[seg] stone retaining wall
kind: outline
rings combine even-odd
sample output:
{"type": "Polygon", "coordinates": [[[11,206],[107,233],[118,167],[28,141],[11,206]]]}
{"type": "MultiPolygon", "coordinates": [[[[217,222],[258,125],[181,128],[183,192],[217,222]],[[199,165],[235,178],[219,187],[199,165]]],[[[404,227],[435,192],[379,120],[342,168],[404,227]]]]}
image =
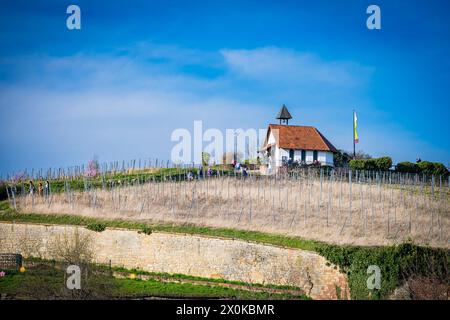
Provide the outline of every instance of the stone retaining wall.
{"type": "Polygon", "coordinates": [[[152,272],[176,273],[211,278],[219,278],[247,282],[296,286],[302,288],[306,294],[315,299],[338,299],[337,291],[341,292],[341,298],[350,297],[346,275],[339,272],[338,266],[328,265],[326,259],[316,253],[304,250],[285,248],[239,240],[182,234],[157,232],[147,235],[134,230],[116,229],[108,228],[102,232],[95,232],[82,227],[63,225],[52,225],[12,223],[0,222],[0,252],[19,252],[25,257],[31,256],[52,259],[56,258],[55,244],[60,243],[66,239],[72,239],[77,231],[81,238],[89,238],[96,262],[107,264],[111,261],[112,265],[130,269],[134,268],[152,272]]]}

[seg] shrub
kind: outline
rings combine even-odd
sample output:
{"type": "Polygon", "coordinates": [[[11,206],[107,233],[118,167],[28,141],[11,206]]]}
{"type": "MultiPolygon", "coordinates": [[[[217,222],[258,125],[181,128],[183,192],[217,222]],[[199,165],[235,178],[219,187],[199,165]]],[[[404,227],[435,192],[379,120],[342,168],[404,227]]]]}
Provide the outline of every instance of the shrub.
{"type": "Polygon", "coordinates": [[[139,233],[143,233],[147,235],[153,234],[152,233],[152,229],[148,226],[146,225],[142,227],[141,230],[140,232],[139,230],[139,233]]]}
{"type": "Polygon", "coordinates": [[[377,170],[386,171],[390,169],[392,165],[392,160],[390,157],[384,156],[386,157],[382,157],[374,159],[376,163],[376,166],[377,170]]]}
{"type": "Polygon", "coordinates": [[[380,157],[382,158],[365,159],[361,159],[351,160],[349,163],[351,169],[356,170],[378,170],[385,171],[389,170],[392,165],[392,159],[389,157],[380,157]]]}
{"type": "Polygon", "coordinates": [[[439,163],[435,162],[434,164],[433,162],[434,168],[434,174],[437,175],[443,176],[447,177],[449,174],[449,172],[445,166],[441,163],[439,163]]]}
{"type": "Polygon", "coordinates": [[[409,162],[401,162],[396,165],[396,171],[404,173],[419,173],[420,171],[420,170],[419,166],[415,163],[409,162]]]}
{"type": "Polygon", "coordinates": [[[342,150],[338,150],[338,152],[334,154],[334,165],[337,167],[347,167],[349,163],[352,159],[351,154],[342,150]]]}
{"type": "Polygon", "coordinates": [[[100,232],[104,231],[106,229],[106,225],[99,223],[91,223],[87,225],[86,228],[93,231],[100,232]]]}
{"type": "Polygon", "coordinates": [[[434,174],[434,170],[435,168],[433,163],[428,161],[422,161],[418,163],[418,165],[420,169],[420,173],[428,175],[432,175],[434,174]]]}
{"type": "Polygon", "coordinates": [[[359,159],[357,160],[351,160],[349,163],[350,168],[353,170],[364,170],[364,164],[365,160],[359,159]]]}
{"type": "Polygon", "coordinates": [[[360,161],[364,161],[364,166],[363,164],[364,170],[377,170],[377,166],[376,159],[365,159],[367,160],[362,160],[360,161]]]}
{"type": "Polygon", "coordinates": [[[331,262],[339,266],[341,270],[347,273],[350,289],[351,299],[387,299],[394,290],[405,281],[418,276],[430,277],[436,279],[448,286],[450,277],[450,270],[449,266],[450,258],[450,251],[446,249],[437,249],[426,247],[420,247],[408,242],[397,246],[372,248],[366,247],[353,247],[330,245],[321,246],[317,248],[317,251],[331,262]],[[375,289],[370,291],[367,287],[367,270],[370,265],[375,265],[380,267],[381,275],[381,286],[380,290],[375,289]]]}
{"type": "Polygon", "coordinates": [[[95,177],[98,175],[99,171],[99,164],[97,160],[90,160],[88,163],[87,170],[86,168],[85,174],[84,172],[85,177],[95,177]]]}
{"type": "Polygon", "coordinates": [[[418,163],[418,167],[420,168],[420,173],[427,175],[432,175],[443,176],[447,177],[449,175],[449,171],[448,170],[442,163],[426,161],[422,161],[418,163]]]}

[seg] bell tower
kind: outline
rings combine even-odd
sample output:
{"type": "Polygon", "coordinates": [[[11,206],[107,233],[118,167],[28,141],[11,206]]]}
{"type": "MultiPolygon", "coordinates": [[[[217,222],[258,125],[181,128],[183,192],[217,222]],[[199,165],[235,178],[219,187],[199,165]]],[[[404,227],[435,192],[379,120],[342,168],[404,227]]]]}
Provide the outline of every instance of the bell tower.
{"type": "Polygon", "coordinates": [[[287,108],[284,104],[283,104],[276,118],[280,120],[280,125],[283,124],[289,125],[288,124],[289,119],[292,119],[292,117],[287,108]]]}

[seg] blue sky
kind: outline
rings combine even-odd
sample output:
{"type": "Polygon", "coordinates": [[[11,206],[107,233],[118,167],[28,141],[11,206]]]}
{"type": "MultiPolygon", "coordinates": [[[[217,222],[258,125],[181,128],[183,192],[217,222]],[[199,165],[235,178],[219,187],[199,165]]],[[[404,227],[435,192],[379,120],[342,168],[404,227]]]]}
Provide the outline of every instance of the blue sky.
{"type": "Polygon", "coordinates": [[[47,168],[85,163],[96,154],[100,161],[155,157],[168,159],[174,143],[170,141],[170,133],[177,128],[192,129],[194,120],[203,120],[203,128],[265,128],[274,118],[283,102],[293,114],[293,124],[316,126],[339,149],[352,150],[351,109],[357,109],[360,142],[356,147],[374,156],[391,155],[395,161],[413,161],[418,157],[450,165],[449,103],[450,5],[448,1],[204,1],[42,1],[2,1],[0,15],[0,125],[2,129],[0,170],[3,174],[28,168],[47,168]],[[382,30],[366,29],[366,7],[375,3],[381,7],[382,30]],[[75,3],[81,7],[81,30],[67,30],[66,25],[66,7],[75,3]]]}

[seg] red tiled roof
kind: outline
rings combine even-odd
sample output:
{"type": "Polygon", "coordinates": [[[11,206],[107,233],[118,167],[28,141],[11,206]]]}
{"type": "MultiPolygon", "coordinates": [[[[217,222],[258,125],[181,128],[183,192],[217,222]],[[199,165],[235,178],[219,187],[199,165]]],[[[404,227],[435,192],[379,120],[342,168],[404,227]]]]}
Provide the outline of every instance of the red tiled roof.
{"type": "Polygon", "coordinates": [[[309,126],[280,125],[270,124],[267,134],[265,145],[267,144],[267,140],[271,131],[273,131],[278,147],[285,149],[293,149],[312,150],[337,152],[337,150],[316,128],[309,126]]]}

